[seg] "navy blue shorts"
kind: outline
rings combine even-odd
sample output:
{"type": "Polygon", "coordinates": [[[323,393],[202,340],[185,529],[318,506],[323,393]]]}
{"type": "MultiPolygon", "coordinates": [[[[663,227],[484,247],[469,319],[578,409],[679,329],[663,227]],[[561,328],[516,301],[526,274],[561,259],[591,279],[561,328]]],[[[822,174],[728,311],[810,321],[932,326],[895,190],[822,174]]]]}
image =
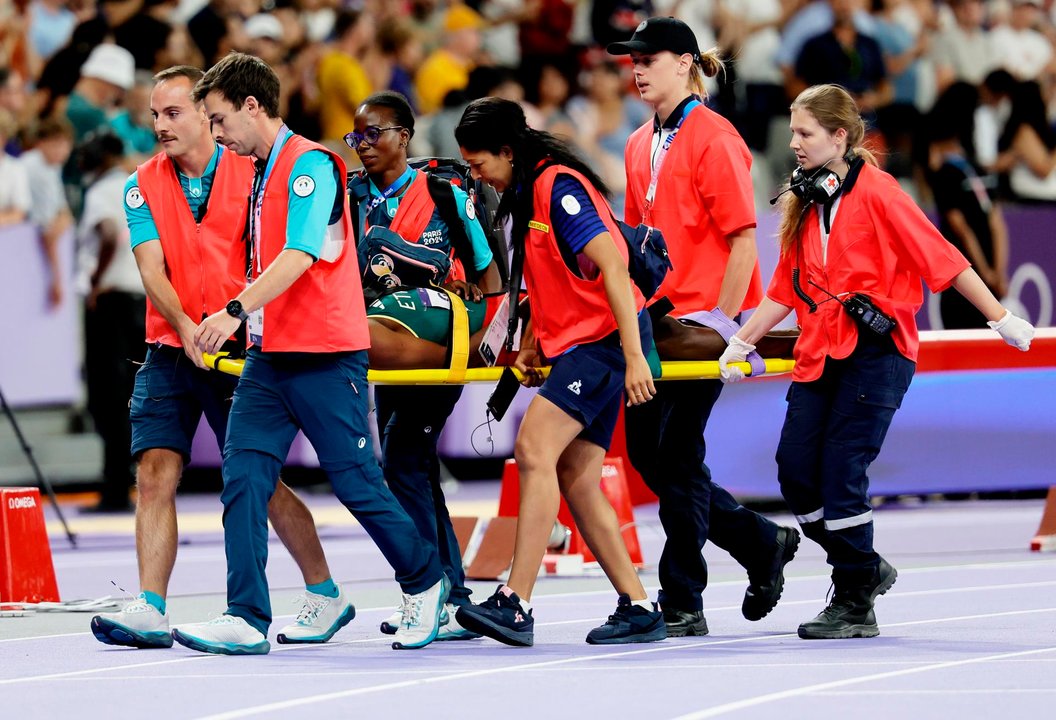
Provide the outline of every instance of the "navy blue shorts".
{"type": "MultiPolygon", "coordinates": [[[[625,375],[626,367],[618,330],[601,340],[577,346],[552,361],[551,371],[538,393],[585,426],[577,437],[609,450],[621,406],[624,401],[625,375]]],[[[652,343],[652,328],[649,314],[644,311],[639,314],[639,329],[643,348],[648,349],[652,343]]]]}
{"type": "Polygon", "coordinates": [[[227,422],[237,378],[217,371],[208,371],[198,368],[186,357],[182,348],[152,345],[147,350],[145,362],[137,373],[130,405],[130,417],[132,429],[131,455],[136,459],[146,450],[162,448],[179,452],[185,463],[189,461],[193,439],[203,413],[216,436],[219,449],[224,446],[227,422]]]}

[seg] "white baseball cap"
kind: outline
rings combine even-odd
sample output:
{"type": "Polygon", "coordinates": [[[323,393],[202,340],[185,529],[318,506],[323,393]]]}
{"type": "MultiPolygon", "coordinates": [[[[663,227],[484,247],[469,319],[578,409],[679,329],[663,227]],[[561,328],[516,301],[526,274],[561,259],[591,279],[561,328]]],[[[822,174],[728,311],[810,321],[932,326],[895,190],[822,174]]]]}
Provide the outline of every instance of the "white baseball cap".
{"type": "Polygon", "coordinates": [[[134,83],[135,69],[135,62],[132,54],[126,49],[115,44],[106,43],[95,46],[82,66],[80,73],[81,77],[99,79],[126,90],[131,89],[134,83]]]}
{"type": "Polygon", "coordinates": [[[283,29],[281,23],[278,19],[271,15],[261,13],[252,16],[245,21],[244,29],[248,37],[252,39],[268,38],[277,41],[281,41],[283,37],[283,29]]]}

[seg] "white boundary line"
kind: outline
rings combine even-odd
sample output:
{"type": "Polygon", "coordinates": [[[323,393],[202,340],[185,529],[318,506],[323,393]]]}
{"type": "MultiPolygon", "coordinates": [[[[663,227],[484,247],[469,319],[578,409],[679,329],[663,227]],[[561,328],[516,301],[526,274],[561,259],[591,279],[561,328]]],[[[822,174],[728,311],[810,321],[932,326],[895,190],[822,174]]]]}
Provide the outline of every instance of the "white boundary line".
{"type": "MultiPolygon", "coordinates": [[[[776,701],[856,684],[892,678],[902,676],[1000,660],[1052,652],[1056,652],[1056,647],[1050,647],[1025,651],[998,654],[955,661],[942,662],[929,665],[879,673],[801,687],[769,694],[721,705],[701,711],[678,716],[672,720],[702,720],[776,701]]],[[[954,694],[960,691],[951,691],[947,694],[954,694]]]]}
{"type": "MultiPolygon", "coordinates": [[[[340,699],[438,683],[534,669],[616,658],[714,646],[740,644],[765,640],[780,640],[797,637],[794,632],[745,638],[662,646],[636,650],[583,656],[463,672],[443,676],[410,680],[309,696],[259,705],[232,711],[201,716],[197,720],[230,720],[340,699]]],[[[975,658],[895,671],[776,693],[718,707],[704,712],[709,713],[729,707],[733,710],[821,689],[905,674],[986,661],[1056,651],[1056,647],[975,658]]],[[[1056,612],[1056,607],[1043,609],[962,616],[888,624],[884,627],[891,627],[1049,612],[1056,612]]],[[[677,720],[687,720],[712,716],[712,714],[680,716],[677,720]]]]}

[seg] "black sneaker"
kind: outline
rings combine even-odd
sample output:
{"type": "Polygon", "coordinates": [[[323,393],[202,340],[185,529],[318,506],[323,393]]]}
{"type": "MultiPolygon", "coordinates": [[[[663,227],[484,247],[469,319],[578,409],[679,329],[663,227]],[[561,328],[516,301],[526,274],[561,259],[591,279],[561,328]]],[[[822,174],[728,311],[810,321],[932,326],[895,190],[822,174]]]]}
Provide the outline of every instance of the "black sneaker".
{"type": "Polygon", "coordinates": [[[616,611],[608,617],[606,623],[590,631],[586,639],[587,644],[621,644],[653,642],[666,639],[667,631],[663,615],[653,603],[653,612],[631,602],[627,594],[620,594],[616,611]]]}
{"type": "Polygon", "coordinates": [[[879,631],[871,604],[861,604],[837,595],[822,612],[813,619],[798,626],[798,636],[803,639],[834,639],[867,638],[879,636],[879,631]]]}
{"type": "Polygon", "coordinates": [[[784,580],[783,569],[794,557],[800,542],[800,535],[797,529],[788,527],[778,527],[774,553],[768,565],[761,567],[758,572],[749,572],[749,586],[746,590],[742,604],[742,615],[750,621],[758,621],[771,612],[782,595],[784,580]]]}
{"type": "Polygon", "coordinates": [[[501,584],[496,592],[484,602],[459,607],[456,616],[457,622],[466,630],[483,635],[512,646],[532,646],[534,642],[534,619],[531,612],[523,609],[520,598],[514,592],[508,596],[501,592],[501,584]]]}
{"type": "Polygon", "coordinates": [[[667,637],[704,636],[708,634],[708,627],[702,611],[684,611],[673,608],[663,608],[663,615],[667,637]]]}

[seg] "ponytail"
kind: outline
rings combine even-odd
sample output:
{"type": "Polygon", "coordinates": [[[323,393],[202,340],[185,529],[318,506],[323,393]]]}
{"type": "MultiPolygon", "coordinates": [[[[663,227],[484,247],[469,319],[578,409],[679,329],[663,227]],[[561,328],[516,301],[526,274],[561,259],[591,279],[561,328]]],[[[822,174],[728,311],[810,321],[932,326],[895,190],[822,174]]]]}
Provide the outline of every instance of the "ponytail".
{"type": "Polygon", "coordinates": [[[694,61],[689,74],[689,87],[692,93],[702,98],[708,97],[705,85],[705,78],[715,77],[721,71],[725,72],[725,66],[718,49],[713,47],[709,50],[700,54],[694,61]]]}

